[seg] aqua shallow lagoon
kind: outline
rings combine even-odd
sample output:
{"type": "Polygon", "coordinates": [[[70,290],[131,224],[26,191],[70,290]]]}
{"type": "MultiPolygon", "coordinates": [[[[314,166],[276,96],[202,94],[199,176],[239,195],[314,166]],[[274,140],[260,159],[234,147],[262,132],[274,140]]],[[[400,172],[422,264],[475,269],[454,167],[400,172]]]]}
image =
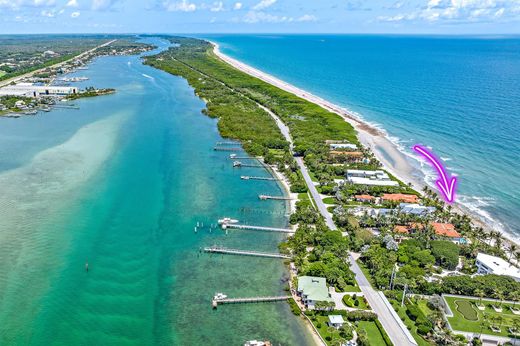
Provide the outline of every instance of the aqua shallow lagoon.
{"type": "Polygon", "coordinates": [[[199,253],[200,247],[215,244],[275,251],[281,236],[268,233],[232,231],[226,236],[221,230],[193,229],[197,221],[209,225],[222,216],[231,216],[252,224],[287,226],[286,205],[282,202],[259,202],[258,193],[281,194],[280,187],[271,182],[241,181],[240,174],[258,174],[258,169],[233,169],[226,153],[214,152],[211,148],[220,140],[215,121],[200,114],[204,106],[184,80],[142,65],[137,57],[103,57],[92,63],[89,70],[76,73],[90,77],[87,85],[114,87],[119,91],[113,95],[77,101],[81,110],[60,110],[26,119],[0,119],[0,142],[2,149],[0,247],[0,343],[10,345],[88,345],[200,345],[238,345],[249,339],[266,339],[288,345],[309,343],[309,338],[301,322],[293,317],[286,303],[224,306],[213,312],[210,305],[212,295],[218,291],[233,296],[265,295],[282,293],[287,273],[279,260],[208,255],[199,253]]]}

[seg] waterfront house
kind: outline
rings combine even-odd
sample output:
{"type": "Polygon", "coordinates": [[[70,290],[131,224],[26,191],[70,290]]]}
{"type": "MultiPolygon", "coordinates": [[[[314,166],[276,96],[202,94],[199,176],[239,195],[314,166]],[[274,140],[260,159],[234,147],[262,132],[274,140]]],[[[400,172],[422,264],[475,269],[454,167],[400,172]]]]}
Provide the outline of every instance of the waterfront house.
{"type": "Polygon", "coordinates": [[[466,243],[466,239],[462,237],[460,233],[455,230],[455,226],[453,224],[447,223],[443,223],[433,222],[431,225],[433,226],[435,234],[440,237],[448,238],[451,241],[457,244],[462,244],[466,243]]]}
{"type": "Polygon", "coordinates": [[[397,186],[400,184],[396,181],[391,180],[387,173],[381,170],[370,171],[362,170],[347,170],[346,178],[349,183],[354,184],[362,185],[379,186],[397,186]]]}
{"type": "Polygon", "coordinates": [[[397,194],[383,194],[381,198],[382,201],[396,202],[411,203],[417,203],[419,198],[415,195],[409,194],[403,194],[399,193],[397,194]]]}
{"type": "Polygon", "coordinates": [[[298,277],[298,287],[297,292],[306,308],[312,310],[316,309],[316,302],[326,302],[330,303],[334,301],[333,300],[330,295],[328,288],[326,284],[326,278],[320,277],[306,276],[298,277]]]}
{"type": "Polygon", "coordinates": [[[349,143],[331,143],[333,144],[329,144],[330,149],[333,150],[357,150],[357,146],[353,144],[349,143]]]}
{"type": "Polygon", "coordinates": [[[328,325],[337,329],[341,328],[345,322],[342,315],[329,315],[328,318],[328,325]]]}
{"type": "Polygon", "coordinates": [[[354,197],[356,201],[361,202],[371,202],[375,200],[375,197],[370,195],[355,195],[354,197]]]}
{"type": "Polygon", "coordinates": [[[404,214],[415,215],[421,216],[433,213],[436,209],[435,207],[429,207],[423,206],[419,204],[413,203],[400,203],[399,207],[399,211],[404,214]]]}
{"type": "Polygon", "coordinates": [[[490,274],[510,276],[516,281],[520,282],[520,269],[514,266],[500,257],[493,256],[486,254],[482,253],[478,253],[477,255],[475,264],[477,268],[477,273],[483,275],[490,274]]]}

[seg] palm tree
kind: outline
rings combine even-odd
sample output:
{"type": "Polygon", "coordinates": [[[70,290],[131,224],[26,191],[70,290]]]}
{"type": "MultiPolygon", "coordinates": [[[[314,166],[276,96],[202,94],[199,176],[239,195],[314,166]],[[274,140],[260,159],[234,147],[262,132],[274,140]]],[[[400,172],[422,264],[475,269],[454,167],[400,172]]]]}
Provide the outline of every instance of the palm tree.
{"type": "Polygon", "coordinates": [[[484,291],[481,289],[476,289],[474,293],[474,294],[480,298],[479,301],[479,306],[482,306],[482,299],[484,295],[484,291]]]}
{"type": "Polygon", "coordinates": [[[518,246],[515,244],[511,243],[509,247],[509,252],[510,256],[509,257],[509,261],[511,261],[511,259],[518,249],[518,246]]]}
{"type": "Polygon", "coordinates": [[[520,264],[520,251],[518,252],[516,252],[514,256],[515,256],[515,261],[516,259],[517,264],[520,264]]]}

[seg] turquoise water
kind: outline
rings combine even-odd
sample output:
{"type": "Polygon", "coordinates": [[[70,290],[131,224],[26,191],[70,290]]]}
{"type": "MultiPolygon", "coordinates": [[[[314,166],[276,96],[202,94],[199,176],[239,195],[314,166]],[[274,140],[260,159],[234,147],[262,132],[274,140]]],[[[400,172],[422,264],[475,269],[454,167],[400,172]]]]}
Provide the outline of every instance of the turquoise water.
{"type": "MultiPolygon", "coordinates": [[[[392,140],[407,154],[414,157],[411,147],[418,142],[430,146],[443,159],[451,172],[459,176],[458,200],[495,229],[503,230],[518,238],[520,237],[520,199],[518,187],[520,180],[520,166],[518,162],[520,121],[520,39],[512,37],[439,37],[318,35],[213,35],[208,38],[219,43],[223,52],[242,61],[357,113],[366,120],[385,129],[392,140]]],[[[425,168],[428,182],[433,183],[433,172],[425,168]]],[[[414,165],[420,167],[418,162],[410,158],[414,165]]]]}
{"type": "MultiPolygon", "coordinates": [[[[230,216],[252,224],[282,226],[287,224],[286,205],[280,201],[260,202],[257,196],[262,193],[281,194],[280,187],[272,182],[241,181],[240,174],[268,174],[257,169],[233,169],[226,153],[212,151],[216,142],[222,140],[216,129],[216,121],[202,115],[203,103],[184,80],[142,65],[138,57],[103,57],[94,61],[88,70],[74,73],[91,79],[82,84],[117,88],[117,94],[75,101],[80,110],[58,109],[32,117],[0,120],[0,291],[0,345],[240,345],[248,339],[267,339],[282,345],[309,344],[309,337],[300,320],[293,317],[286,303],[221,306],[215,312],[209,302],[216,291],[232,296],[281,294],[288,274],[279,260],[229,256],[213,256],[198,253],[200,247],[214,244],[275,252],[281,236],[267,233],[231,231],[227,236],[220,229],[210,230],[208,226],[220,217],[230,216]],[[196,222],[204,222],[205,227],[194,233],[196,222]]],[[[150,39],[164,48],[166,42],[150,39]]]]}

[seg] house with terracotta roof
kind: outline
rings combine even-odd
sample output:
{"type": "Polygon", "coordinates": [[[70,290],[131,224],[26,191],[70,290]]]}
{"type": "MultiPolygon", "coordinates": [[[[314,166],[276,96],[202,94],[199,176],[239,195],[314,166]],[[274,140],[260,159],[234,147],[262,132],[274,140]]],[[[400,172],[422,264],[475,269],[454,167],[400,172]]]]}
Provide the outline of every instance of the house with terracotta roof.
{"type": "Polygon", "coordinates": [[[419,198],[415,195],[409,194],[404,194],[398,193],[396,194],[383,194],[381,198],[382,201],[400,202],[409,203],[417,203],[419,198]]]}
{"type": "MultiPolygon", "coordinates": [[[[456,231],[453,224],[432,222],[431,225],[433,229],[436,236],[444,238],[447,238],[451,241],[457,244],[462,244],[466,243],[466,239],[462,237],[460,233],[456,231]]],[[[393,232],[404,235],[414,233],[415,230],[419,230],[423,228],[423,225],[414,223],[416,224],[404,225],[396,225],[393,232]]]]}
{"type": "Polygon", "coordinates": [[[375,197],[370,195],[355,195],[354,197],[356,201],[361,202],[371,202],[375,200],[375,197]]]}
{"type": "Polygon", "coordinates": [[[447,223],[437,223],[435,222],[431,224],[434,229],[435,234],[438,236],[444,237],[448,238],[453,242],[460,244],[466,243],[466,239],[462,237],[460,233],[455,230],[455,226],[453,224],[447,223]]]}

